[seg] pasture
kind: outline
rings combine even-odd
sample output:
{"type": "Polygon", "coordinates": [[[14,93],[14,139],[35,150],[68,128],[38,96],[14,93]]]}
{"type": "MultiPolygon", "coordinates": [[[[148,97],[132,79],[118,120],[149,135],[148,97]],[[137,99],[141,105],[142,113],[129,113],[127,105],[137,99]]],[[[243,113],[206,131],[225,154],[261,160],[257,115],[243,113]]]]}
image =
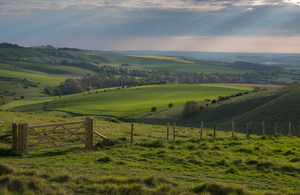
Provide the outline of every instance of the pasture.
{"type": "MultiPolygon", "coordinates": [[[[0,169],[3,173],[0,177],[0,193],[22,193],[27,192],[35,193],[39,192],[48,193],[112,193],[125,194],[138,192],[142,194],[160,193],[165,194],[180,194],[215,193],[258,194],[271,193],[276,194],[295,193],[300,191],[300,181],[299,138],[291,136],[251,136],[247,138],[242,134],[236,134],[236,138],[231,138],[231,133],[218,131],[216,138],[212,138],[212,129],[204,129],[204,135],[202,140],[199,139],[199,128],[176,127],[176,141],[166,142],[166,126],[135,124],[133,145],[130,145],[130,123],[115,123],[96,118],[94,129],[110,138],[110,141],[104,141],[98,137],[94,137],[95,148],[82,150],[70,150],[66,149],[52,150],[42,150],[33,152],[29,157],[15,156],[10,150],[11,142],[9,138],[0,141],[0,154],[1,158],[0,169]]],[[[0,133],[9,132],[11,122],[26,122],[33,125],[82,120],[83,117],[75,117],[28,113],[8,112],[0,112],[0,133]]]]}
{"type": "Polygon", "coordinates": [[[138,114],[149,114],[152,107],[155,107],[159,110],[169,109],[168,108],[169,103],[173,103],[176,106],[182,106],[187,101],[193,100],[196,101],[203,101],[206,99],[215,99],[221,96],[229,96],[238,93],[252,90],[252,87],[234,86],[206,85],[172,85],[156,85],[136,87],[117,90],[94,91],[71,95],[60,98],[50,102],[45,109],[50,110],[57,110],[80,114],[89,114],[101,116],[129,117],[138,114]]]}

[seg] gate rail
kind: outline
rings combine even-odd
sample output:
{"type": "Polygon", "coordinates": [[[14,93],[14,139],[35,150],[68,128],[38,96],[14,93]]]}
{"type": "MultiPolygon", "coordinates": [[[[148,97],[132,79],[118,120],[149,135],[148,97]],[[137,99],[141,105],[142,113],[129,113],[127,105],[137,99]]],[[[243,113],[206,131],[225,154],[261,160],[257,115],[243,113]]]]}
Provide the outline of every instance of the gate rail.
{"type": "Polygon", "coordinates": [[[57,148],[75,145],[80,145],[84,144],[84,148],[89,148],[93,147],[93,117],[87,117],[82,121],[69,122],[50,124],[38,125],[34,125],[30,126],[26,123],[18,124],[19,125],[13,124],[13,148],[20,154],[29,155],[29,152],[36,150],[44,149],[57,148]]]}

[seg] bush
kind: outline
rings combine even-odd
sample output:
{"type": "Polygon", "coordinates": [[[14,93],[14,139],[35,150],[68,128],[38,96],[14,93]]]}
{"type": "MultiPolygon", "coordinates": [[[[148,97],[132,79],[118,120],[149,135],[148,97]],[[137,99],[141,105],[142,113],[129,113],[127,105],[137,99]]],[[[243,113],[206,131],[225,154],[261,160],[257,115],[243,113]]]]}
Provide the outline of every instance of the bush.
{"type": "Polygon", "coordinates": [[[182,109],[182,114],[183,116],[188,118],[194,115],[200,111],[200,107],[197,102],[193,101],[187,101],[184,106],[183,111],[182,109]]]}
{"type": "Polygon", "coordinates": [[[152,107],[151,110],[151,112],[156,112],[157,111],[157,107],[152,107]]]}

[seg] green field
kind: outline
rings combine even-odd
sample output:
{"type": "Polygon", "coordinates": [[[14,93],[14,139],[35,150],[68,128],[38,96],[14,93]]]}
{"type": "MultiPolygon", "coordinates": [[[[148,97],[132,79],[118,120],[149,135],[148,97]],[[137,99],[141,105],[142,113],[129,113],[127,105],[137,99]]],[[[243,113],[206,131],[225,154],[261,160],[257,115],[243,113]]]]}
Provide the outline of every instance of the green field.
{"type": "MultiPolygon", "coordinates": [[[[135,124],[134,133],[134,145],[130,145],[130,123],[114,123],[95,118],[95,130],[109,137],[111,141],[103,141],[100,137],[94,136],[95,149],[73,150],[64,149],[33,151],[29,157],[15,156],[11,149],[11,137],[0,141],[0,193],[4,194],[9,193],[76,194],[197,194],[205,193],[210,194],[297,194],[300,190],[300,152],[299,137],[287,136],[251,136],[247,139],[245,135],[236,133],[236,137],[231,139],[231,132],[225,132],[217,131],[216,138],[212,138],[213,130],[204,128],[203,139],[199,139],[199,133],[200,129],[177,126],[175,143],[170,134],[170,142],[166,142],[166,126],[135,124]]],[[[53,115],[11,112],[0,112],[0,135],[10,131],[11,122],[26,122],[32,125],[83,120],[83,116],[75,118],[65,115],[61,117],[53,115]]]]}
{"type": "Polygon", "coordinates": [[[196,101],[203,101],[206,99],[214,99],[223,96],[232,95],[241,92],[250,91],[252,87],[209,85],[156,85],[151,86],[145,86],[132,88],[128,88],[123,90],[113,90],[101,91],[97,93],[94,91],[90,93],[87,92],[63,97],[49,103],[46,108],[49,110],[57,110],[80,114],[90,114],[94,115],[105,116],[128,117],[132,115],[144,113],[149,114],[151,108],[155,106],[159,110],[167,109],[169,103],[173,103],[176,106],[182,106],[187,101],[193,100],[196,101]]]}

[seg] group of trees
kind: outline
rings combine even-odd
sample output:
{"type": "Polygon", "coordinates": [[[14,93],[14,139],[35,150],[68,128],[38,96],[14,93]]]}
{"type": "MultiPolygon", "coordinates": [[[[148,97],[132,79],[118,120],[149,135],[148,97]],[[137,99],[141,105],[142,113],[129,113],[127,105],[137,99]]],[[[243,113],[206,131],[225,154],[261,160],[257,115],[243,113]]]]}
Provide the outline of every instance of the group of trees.
{"type": "Polygon", "coordinates": [[[6,43],[0,43],[0,48],[22,48],[22,47],[16,44],[6,43]]]}
{"type": "Polygon", "coordinates": [[[262,71],[237,75],[212,74],[196,73],[177,73],[150,71],[135,69],[121,67],[103,66],[99,66],[99,67],[87,62],[70,62],[66,60],[62,60],[60,64],[82,67],[99,73],[96,75],[90,76],[86,76],[82,78],[78,79],[68,79],[59,86],[57,87],[52,87],[48,86],[44,89],[46,93],[52,95],[61,95],[77,93],[94,89],[122,86],[133,86],[153,84],[166,84],[171,83],[188,84],[211,83],[255,83],[261,79],[267,79],[272,77],[277,74],[276,71],[272,72],[262,71]]]}

